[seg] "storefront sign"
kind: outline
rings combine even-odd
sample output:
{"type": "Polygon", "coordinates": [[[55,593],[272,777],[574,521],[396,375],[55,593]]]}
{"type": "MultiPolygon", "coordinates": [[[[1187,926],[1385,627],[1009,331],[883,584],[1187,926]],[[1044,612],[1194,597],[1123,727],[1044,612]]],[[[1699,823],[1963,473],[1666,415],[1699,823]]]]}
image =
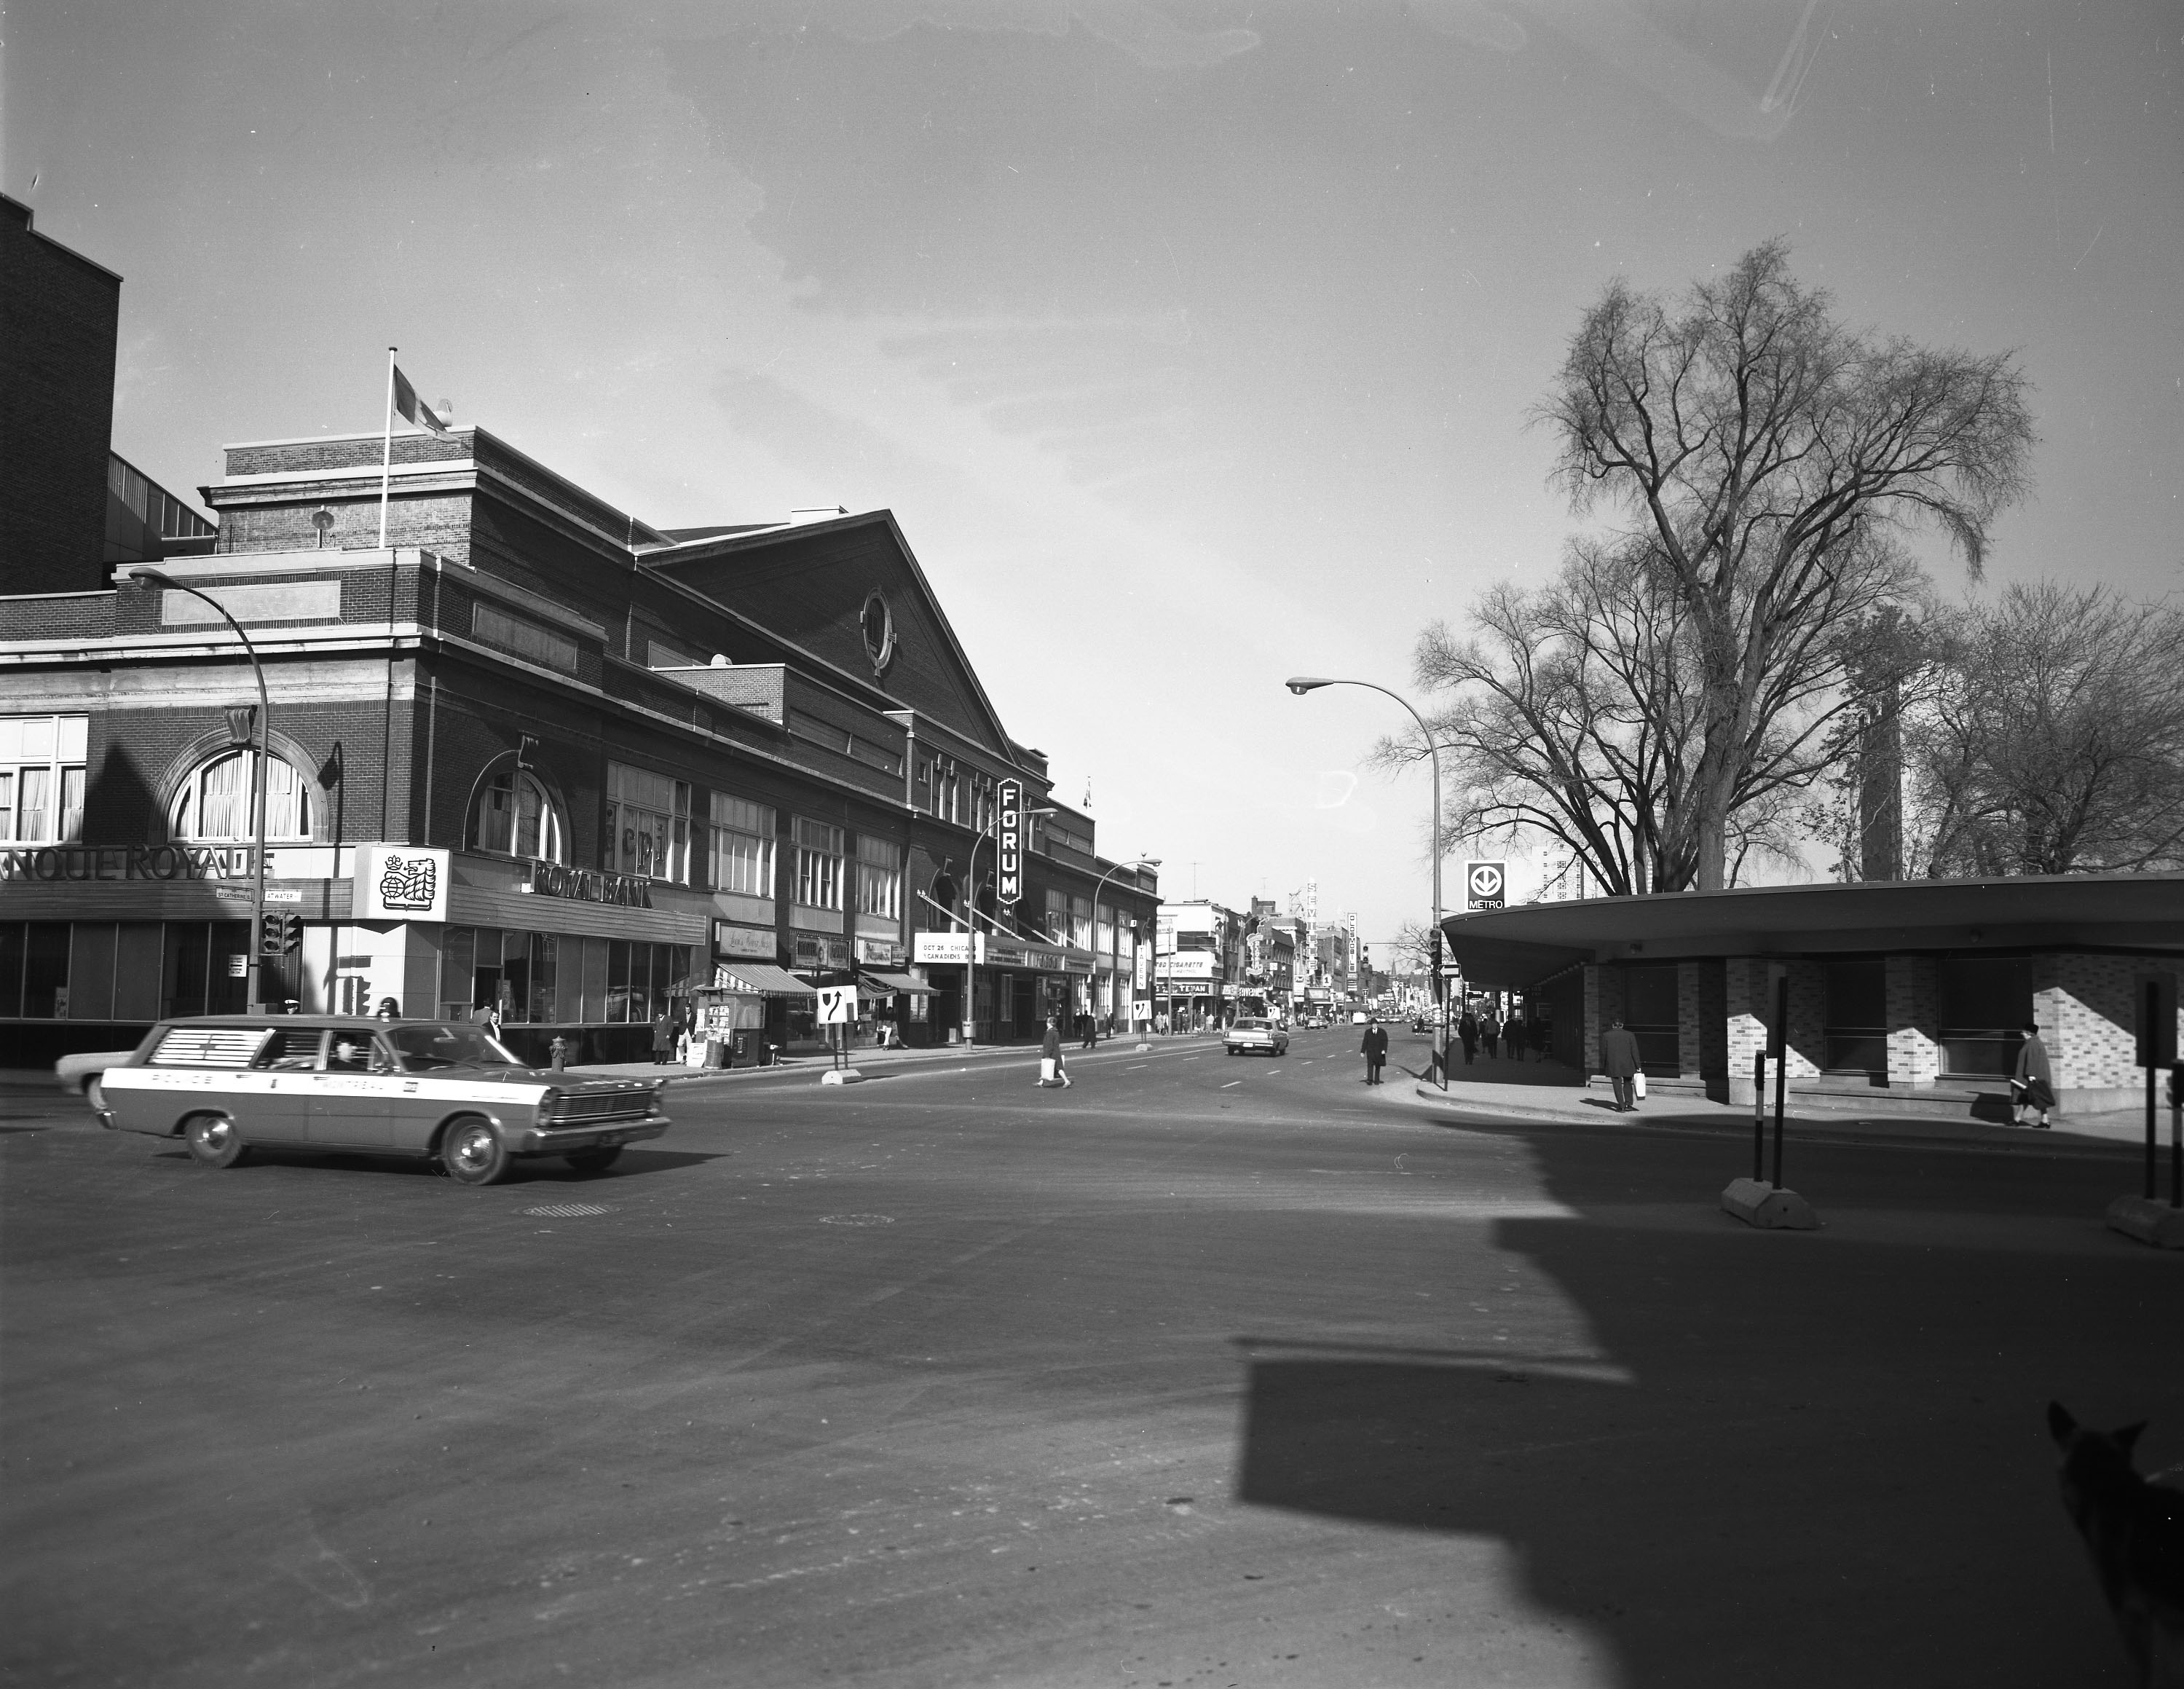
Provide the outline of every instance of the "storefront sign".
{"type": "Polygon", "coordinates": [[[416,847],[403,844],[371,844],[357,846],[353,918],[358,920],[414,920],[440,922],[447,919],[450,852],[443,848],[416,847]]]}
{"type": "Polygon", "coordinates": [[[777,954],[776,935],[772,931],[736,926],[727,923],[716,920],[713,924],[713,947],[716,954],[773,961],[777,954]]]}
{"type": "Polygon", "coordinates": [[[854,942],[858,962],[872,966],[893,968],[903,966],[907,959],[905,947],[897,942],[861,937],[854,942]]]}
{"type": "Polygon", "coordinates": [[[997,900],[1003,906],[1013,906],[1021,900],[1022,889],[1022,861],[1023,813],[1022,783],[1011,778],[1000,781],[998,790],[998,868],[997,900]]]}
{"type": "MultiPolygon", "coordinates": [[[[920,932],[913,936],[914,961],[920,964],[961,966],[973,962],[972,935],[967,933],[920,932]]],[[[977,960],[983,961],[985,946],[981,935],[977,960]]]]}
{"type": "Polygon", "coordinates": [[[1180,951],[1160,957],[1159,968],[1162,974],[1173,978],[1201,982],[1211,980],[1215,975],[1217,957],[1212,952],[1180,951]]]}
{"type": "Polygon", "coordinates": [[[642,877],[535,861],[530,864],[531,879],[528,889],[536,895],[602,904],[644,908],[650,908],[649,881],[642,877]]]}
{"type": "Polygon", "coordinates": [[[253,848],[248,845],[222,846],[166,845],[109,847],[70,844],[0,850],[0,880],[71,881],[249,879],[253,874],[253,848]]]}
{"type": "Polygon", "coordinates": [[[846,939],[838,937],[798,934],[792,936],[793,969],[806,972],[826,971],[845,969],[850,966],[850,947],[846,939]]]}

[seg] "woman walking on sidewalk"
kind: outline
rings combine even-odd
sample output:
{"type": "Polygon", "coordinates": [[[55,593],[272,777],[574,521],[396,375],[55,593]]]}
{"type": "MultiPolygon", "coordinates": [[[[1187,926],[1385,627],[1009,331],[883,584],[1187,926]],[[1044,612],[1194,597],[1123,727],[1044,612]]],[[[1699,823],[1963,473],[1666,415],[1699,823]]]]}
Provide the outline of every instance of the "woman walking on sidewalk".
{"type": "Polygon", "coordinates": [[[2025,1028],[2025,1037],[2018,1052],[2011,1086],[2013,1123],[2050,1129],[2049,1112],[2055,1106],[2052,1068],[2036,1023],[2028,1023],[2025,1028]],[[2028,1107],[2036,1111],[2037,1119],[2028,1122],[2022,1117],[2028,1107]]]}
{"type": "Polygon", "coordinates": [[[1072,1083],[1067,1073],[1060,1035],[1058,1015],[1049,1014],[1041,1049],[1040,1076],[1035,1083],[1039,1088],[1060,1087],[1067,1088],[1072,1083]]]}

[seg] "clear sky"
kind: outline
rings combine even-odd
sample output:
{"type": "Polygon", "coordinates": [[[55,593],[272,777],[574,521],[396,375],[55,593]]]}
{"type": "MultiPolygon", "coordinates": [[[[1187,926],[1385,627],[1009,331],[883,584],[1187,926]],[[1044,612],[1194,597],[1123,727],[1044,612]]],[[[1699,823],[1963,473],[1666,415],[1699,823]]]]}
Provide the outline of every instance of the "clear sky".
{"type": "Polygon", "coordinates": [[[2036,496],[2001,523],[1989,583],[2055,573],[2159,594],[2177,586],[2184,444],[2184,14],[2172,0],[1419,0],[1278,5],[1122,0],[800,0],[793,3],[11,0],[5,8],[0,188],[34,206],[39,229],[125,275],[116,446],[178,492],[217,476],[222,442],[378,426],[389,343],[421,391],[656,525],[766,520],[811,504],[894,510],[1013,733],[1048,750],[1063,796],[1090,794],[1105,852],[1163,856],[1167,893],[1240,901],[1318,879],[1323,911],[1357,908],[1371,938],[1425,912],[1425,780],[1359,768],[1396,706],[1362,690],[1290,697],[1281,678],[1311,671],[1406,685],[1415,633],[1496,577],[1551,570],[1574,521],[1544,482],[1552,442],[1526,426],[1582,310],[1612,276],[1674,290],[1777,232],[1851,322],[1978,351],[2017,348],[2036,389],[2036,496]]]}

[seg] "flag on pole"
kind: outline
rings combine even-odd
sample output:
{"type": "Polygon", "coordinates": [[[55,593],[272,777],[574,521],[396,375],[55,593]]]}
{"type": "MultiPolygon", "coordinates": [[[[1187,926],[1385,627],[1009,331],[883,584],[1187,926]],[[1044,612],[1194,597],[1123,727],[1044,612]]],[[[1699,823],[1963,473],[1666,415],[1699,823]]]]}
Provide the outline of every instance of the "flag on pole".
{"type": "Polygon", "coordinates": [[[420,399],[414,387],[398,366],[392,366],[393,396],[392,410],[415,426],[420,426],[443,437],[448,432],[446,425],[432,409],[420,399]]]}

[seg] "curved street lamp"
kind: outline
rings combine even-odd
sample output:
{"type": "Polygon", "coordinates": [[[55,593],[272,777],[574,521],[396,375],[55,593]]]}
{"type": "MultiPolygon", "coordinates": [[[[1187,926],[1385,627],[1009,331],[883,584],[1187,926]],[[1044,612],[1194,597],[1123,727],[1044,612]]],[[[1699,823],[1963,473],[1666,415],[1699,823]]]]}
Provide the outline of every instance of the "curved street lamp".
{"type": "Polygon", "coordinates": [[[223,605],[205,593],[176,580],[163,570],[148,564],[137,564],[125,571],[128,577],[141,586],[150,585],[194,597],[210,606],[236,633],[251,665],[259,698],[257,738],[253,772],[253,802],[254,832],[253,909],[247,948],[248,1008],[259,1011],[265,1009],[263,940],[265,876],[265,820],[270,705],[261,664],[248,633],[223,605]]]}
{"type": "MultiPolygon", "coordinates": [[[[1095,938],[1100,892],[1112,876],[1124,870],[1148,867],[1157,869],[1162,864],[1162,858],[1142,857],[1127,861],[1117,862],[1096,884],[1093,900],[1093,917],[1095,938]]],[[[1092,1017],[1092,1045],[1096,1049],[1099,1034],[1097,1016],[1092,1017]]]]}
{"type": "Polygon", "coordinates": [[[1432,882],[1433,933],[1436,935],[1429,953],[1429,966],[1434,967],[1435,976],[1431,983],[1436,1010],[1435,1035],[1435,1064],[1439,1084],[1445,1091],[1447,1088],[1446,1034],[1448,1016],[1437,963],[1442,914],[1441,879],[1442,863],[1440,774],[1437,748],[1422,716],[1403,695],[1376,683],[1357,680],[1312,677],[1292,677],[1284,683],[1290,691],[1301,697],[1313,690],[1332,685],[1352,685],[1379,692],[1399,702],[1418,725],[1431,760],[1433,783],[1432,838],[1433,841],[1432,882]]]}

